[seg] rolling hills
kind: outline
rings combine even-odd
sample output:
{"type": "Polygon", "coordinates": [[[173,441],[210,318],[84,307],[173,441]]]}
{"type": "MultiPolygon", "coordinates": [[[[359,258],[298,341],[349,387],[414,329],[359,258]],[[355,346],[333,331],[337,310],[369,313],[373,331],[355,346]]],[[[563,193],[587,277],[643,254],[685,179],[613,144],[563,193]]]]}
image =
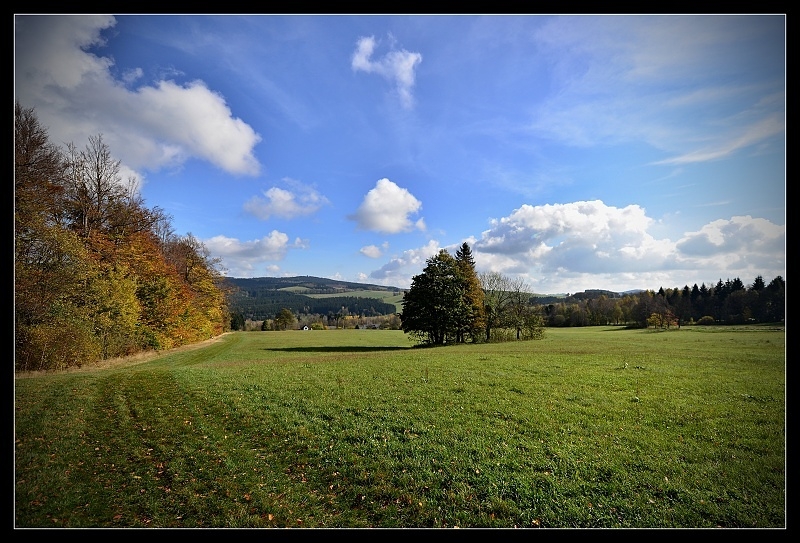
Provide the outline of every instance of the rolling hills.
{"type": "Polygon", "coordinates": [[[232,313],[240,313],[246,318],[253,320],[271,318],[283,308],[288,308],[295,313],[331,315],[345,313],[372,316],[393,314],[402,311],[401,301],[405,290],[396,287],[343,281],[311,276],[289,277],[226,278],[229,306],[232,313]]]}
{"type": "MultiPolygon", "coordinates": [[[[282,308],[288,308],[296,314],[318,314],[323,315],[348,314],[366,316],[388,315],[402,312],[402,301],[405,290],[398,287],[344,281],[307,275],[287,277],[225,278],[229,307],[232,313],[241,313],[246,319],[261,320],[274,317],[282,308]]],[[[575,301],[596,298],[603,295],[613,299],[629,294],[596,289],[572,294],[534,294],[537,304],[543,305],[571,300],[575,301]]]]}

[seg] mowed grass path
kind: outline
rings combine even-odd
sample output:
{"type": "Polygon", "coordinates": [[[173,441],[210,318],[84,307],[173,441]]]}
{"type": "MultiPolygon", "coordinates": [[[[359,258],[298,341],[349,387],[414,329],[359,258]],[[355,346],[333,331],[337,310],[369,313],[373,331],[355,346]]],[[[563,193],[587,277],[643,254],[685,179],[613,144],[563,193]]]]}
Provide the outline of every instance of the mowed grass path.
{"type": "Polygon", "coordinates": [[[785,329],[772,327],[692,327],[667,331],[594,328],[548,329],[542,341],[416,349],[401,331],[351,330],[231,333],[202,348],[170,353],[138,364],[15,379],[15,527],[358,527],[685,528],[741,527],[786,528],[786,382],[785,329]]]}

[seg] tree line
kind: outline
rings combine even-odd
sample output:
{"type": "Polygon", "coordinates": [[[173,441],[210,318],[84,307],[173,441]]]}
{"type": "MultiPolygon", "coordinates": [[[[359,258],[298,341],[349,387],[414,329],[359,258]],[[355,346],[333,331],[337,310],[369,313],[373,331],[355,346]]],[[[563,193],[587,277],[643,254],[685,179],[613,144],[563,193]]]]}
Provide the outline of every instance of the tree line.
{"type": "Polygon", "coordinates": [[[757,276],[751,285],[747,286],[738,278],[718,281],[715,285],[660,289],[656,292],[649,290],[624,295],[605,291],[588,292],[565,297],[563,301],[556,302],[550,297],[545,298],[550,303],[541,303],[522,279],[513,279],[497,272],[477,273],[469,245],[465,241],[452,257],[445,248],[427,260],[422,273],[413,277],[410,290],[406,292],[402,304],[401,327],[405,332],[416,336],[421,345],[437,345],[451,343],[500,341],[543,338],[544,327],[608,325],[667,328],[687,324],[736,324],[785,322],[785,280],[779,275],[766,284],[762,276],[757,276]]]}
{"type": "Polygon", "coordinates": [[[595,297],[568,296],[563,302],[536,305],[535,298],[531,302],[539,307],[547,326],[582,326],[620,324],[641,327],[653,326],[666,328],[686,324],[723,324],[776,323],[785,321],[785,279],[778,275],[768,283],[759,274],[748,287],[739,277],[724,281],[720,278],[716,284],[709,286],[705,284],[664,289],[662,286],[658,291],[646,290],[638,293],[613,296],[605,293],[595,297]]]}
{"type": "Polygon", "coordinates": [[[177,236],[171,227],[171,217],[158,207],[148,208],[139,194],[135,179],[122,180],[120,161],[114,160],[101,134],[90,138],[82,150],[70,142],[65,148],[53,144],[32,108],[24,108],[15,100],[14,152],[14,260],[15,368],[19,370],[43,370],[58,369],[153,349],[164,349],[208,339],[229,329],[230,317],[217,259],[212,259],[203,244],[190,233],[177,236]]]}
{"type": "Polygon", "coordinates": [[[285,308],[289,309],[299,317],[303,315],[326,315],[340,313],[365,317],[385,315],[396,313],[396,306],[373,298],[350,296],[339,296],[319,298],[314,298],[301,294],[277,290],[248,290],[240,289],[229,294],[229,304],[232,314],[241,314],[244,319],[258,320],[275,318],[280,311],[285,308]]]}

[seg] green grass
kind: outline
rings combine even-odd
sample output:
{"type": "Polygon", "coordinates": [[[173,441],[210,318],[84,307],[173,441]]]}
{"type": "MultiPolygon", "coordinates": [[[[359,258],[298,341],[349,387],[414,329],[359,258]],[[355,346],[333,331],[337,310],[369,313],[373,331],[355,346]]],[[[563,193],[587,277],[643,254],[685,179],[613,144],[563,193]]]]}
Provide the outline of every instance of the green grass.
{"type": "Polygon", "coordinates": [[[403,294],[394,294],[394,291],[378,290],[360,290],[356,291],[350,290],[341,292],[322,294],[309,294],[307,293],[311,288],[303,286],[291,286],[278,289],[278,290],[291,292],[304,295],[310,298],[314,298],[318,299],[323,298],[349,297],[375,299],[375,300],[389,304],[394,304],[398,313],[402,312],[402,303],[404,296],[403,294]]]}
{"type": "Polygon", "coordinates": [[[348,297],[367,298],[374,299],[389,304],[394,304],[398,313],[401,313],[403,308],[402,303],[404,296],[403,294],[394,294],[393,291],[367,290],[360,291],[348,291],[345,293],[319,294],[304,294],[311,298],[325,298],[340,297],[344,296],[348,297]]]}
{"type": "Polygon", "coordinates": [[[786,527],[786,382],[785,331],[781,328],[688,327],[665,332],[603,328],[548,329],[544,341],[415,349],[403,332],[368,330],[235,332],[203,348],[166,354],[139,364],[15,379],[15,527],[406,527],[685,528],[786,527]]]}

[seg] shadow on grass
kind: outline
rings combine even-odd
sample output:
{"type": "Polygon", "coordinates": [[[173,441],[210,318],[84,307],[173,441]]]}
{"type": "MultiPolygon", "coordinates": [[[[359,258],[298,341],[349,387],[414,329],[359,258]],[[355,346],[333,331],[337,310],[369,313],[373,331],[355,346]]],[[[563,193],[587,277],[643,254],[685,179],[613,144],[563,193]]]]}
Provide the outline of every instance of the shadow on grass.
{"type": "Polygon", "coordinates": [[[386,351],[407,350],[412,347],[388,346],[321,346],[313,347],[306,346],[304,347],[268,348],[264,349],[268,351],[293,352],[352,352],[356,353],[386,351]]]}

